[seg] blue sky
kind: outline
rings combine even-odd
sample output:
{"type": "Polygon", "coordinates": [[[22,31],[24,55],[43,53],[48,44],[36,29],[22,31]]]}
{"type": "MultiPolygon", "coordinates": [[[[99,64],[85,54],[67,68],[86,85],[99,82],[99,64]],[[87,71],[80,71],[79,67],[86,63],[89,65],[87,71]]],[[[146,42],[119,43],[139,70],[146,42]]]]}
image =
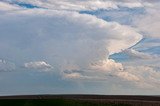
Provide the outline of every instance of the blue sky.
{"type": "Polygon", "coordinates": [[[15,4],[21,7],[32,9],[30,8],[40,8],[40,7],[32,5],[33,4],[22,3],[24,2],[20,3],[22,2],[14,2],[11,4],[15,4]]]}
{"type": "Polygon", "coordinates": [[[0,51],[0,95],[41,94],[119,94],[136,94],[149,95],[160,94],[159,87],[160,89],[160,54],[160,34],[159,36],[160,20],[159,1],[138,0],[132,1],[126,0],[122,1],[112,0],[114,1],[104,0],[99,0],[95,1],[87,0],[86,1],[76,0],[71,1],[67,0],[59,0],[61,1],[51,0],[46,1],[38,0],[33,1],[31,0],[2,0],[0,3],[0,51]]]}

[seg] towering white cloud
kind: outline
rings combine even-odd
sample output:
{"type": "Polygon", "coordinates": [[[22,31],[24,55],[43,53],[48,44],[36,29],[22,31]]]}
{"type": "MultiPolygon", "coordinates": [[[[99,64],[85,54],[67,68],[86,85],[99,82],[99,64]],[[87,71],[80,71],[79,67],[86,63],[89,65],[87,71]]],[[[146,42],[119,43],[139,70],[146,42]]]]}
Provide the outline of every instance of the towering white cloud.
{"type": "Polygon", "coordinates": [[[117,23],[110,23],[89,15],[82,15],[78,13],[74,12],[55,11],[51,10],[44,10],[37,9],[33,10],[27,10],[9,13],[0,16],[1,22],[0,21],[1,40],[0,38],[1,44],[1,48],[2,52],[0,55],[1,56],[5,57],[7,51],[8,57],[9,58],[18,60],[22,62],[31,61],[34,59],[44,58],[56,65],[63,65],[65,61],[72,62],[82,68],[91,63],[101,60],[107,59],[108,55],[113,53],[120,52],[122,48],[123,50],[135,44],[140,40],[141,40],[142,36],[134,31],[130,28],[125,26],[120,25],[117,23]]]}

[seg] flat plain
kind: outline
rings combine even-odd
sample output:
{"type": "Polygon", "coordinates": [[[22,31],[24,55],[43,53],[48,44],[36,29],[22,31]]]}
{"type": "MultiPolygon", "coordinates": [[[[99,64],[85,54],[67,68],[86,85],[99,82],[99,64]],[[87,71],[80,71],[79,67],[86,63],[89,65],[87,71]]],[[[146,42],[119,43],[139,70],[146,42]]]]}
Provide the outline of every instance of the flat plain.
{"type": "Polygon", "coordinates": [[[160,96],[149,96],[127,95],[19,95],[15,96],[0,96],[0,106],[12,106],[10,105],[19,106],[160,106],[160,96]]]}

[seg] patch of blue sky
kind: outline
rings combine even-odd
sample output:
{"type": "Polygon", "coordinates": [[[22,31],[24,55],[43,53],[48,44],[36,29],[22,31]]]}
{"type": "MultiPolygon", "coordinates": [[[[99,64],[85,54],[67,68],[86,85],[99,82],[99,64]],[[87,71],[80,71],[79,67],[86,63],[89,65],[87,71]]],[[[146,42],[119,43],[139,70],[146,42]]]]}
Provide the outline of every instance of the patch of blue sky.
{"type": "Polygon", "coordinates": [[[109,10],[101,9],[94,11],[80,11],[81,14],[88,14],[97,16],[97,17],[110,22],[113,21],[115,21],[121,24],[130,25],[132,23],[133,17],[134,17],[138,15],[145,14],[145,9],[143,8],[131,8],[123,7],[119,7],[119,9],[113,9],[109,10]]]}
{"type": "MultiPolygon", "coordinates": [[[[135,45],[129,48],[130,50],[131,48],[136,50],[137,50],[137,51],[153,55],[158,55],[156,56],[160,55],[160,39],[152,38],[143,38],[142,40],[135,45]]],[[[112,59],[113,59],[118,62],[126,62],[134,59],[132,58],[127,54],[123,52],[119,52],[121,53],[116,53],[112,55],[111,54],[109,58],[112,59]]]]}
{"type": "Polygon", "coordinates": [[[21,7],[26,8],[32,9],[35,8],[42,8],[35,5],[30,4],[21,2],[13,2],[9,4],[15,4],[21,7]]]}
{"type": "Polygon", "coordinates": [[[160,43],[160,39],[158,38],[153,38],[149,37],[151,38],[145,38],[145,40],[143,40],[143,43],[151,42],[160,43]]]}
{"type": "MultiPolygon", "coordinates": [[[[121,53],[116,53],[109,56],[109,59],[113,59],[118,62],[125,62],[130,60],[131,59],[129,55],[123,52],[119,52],[121,53]]],[[[134,48],[135,46],[139,45],[146,40],[145,39],[144,37],[143,39],[136,44],[129,48],[128,49],[134,48]]]]}
{"type": "Polygon", "coordinates": [[[116,61],[117,62],[125,62],[130,60],[130,58],[126,53],[120,52],[121,53],[116,53],[109,56],[109,59],[112,59],[116,61]]]}
{"type": "Polygon", "coordinates": [[[141,52],[145,52],[146,53],[160,55],[160,39],[156,38],[146,38],[143,40],[138,44],[133,47],[133,49],[135,49],[141,52]]]}
{"type": "Polygon", "coordinates": [[[155,54],[160,55],[160,46],[154,46],[154,47],[143,50],[143,52],[148,52],[152,54],[155,54]]]}
{"type": "Polygon", "coordinates": [[[20,3],[18,3],[16,4],[22,7],[29,8],[40,8],[40,7],[32,5],[32,4],[20,3]]]}

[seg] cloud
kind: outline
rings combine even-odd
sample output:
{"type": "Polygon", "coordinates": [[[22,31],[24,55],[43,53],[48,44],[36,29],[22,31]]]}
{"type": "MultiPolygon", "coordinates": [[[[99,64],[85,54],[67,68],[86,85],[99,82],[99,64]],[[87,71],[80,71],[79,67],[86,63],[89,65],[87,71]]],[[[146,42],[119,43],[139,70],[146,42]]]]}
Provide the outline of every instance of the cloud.
{"type": "Polygon", "coordinates": [[[15,10],[17,10],[21,7],[15,5],[11,5],[7,3],[3,2],[0,1],[0,11],[15,10]]]}
{"type": "Polygon", "coordinates": [[[119,3],[119,6],[131,8],[139,8],[145,6],[140,2],[128,2],[124,3],[126,2],[123,2],[119,3]]]}
{"type": "Polygon", "coordinates": [[[46,0],[48,1],[40,0],[13,0],[15,1],[11,0],[4,0],[8,2],[17,4],[20,3],[32,4],[32,5],[40,7],[49,9],[62,10],[67,10],[71,11],[70,10],[74,11],[89,10],[108,9],[106,10],[115,9],[119,9],[117,8],[122,7],[132,8],[143,7],[147,5],[145,4],[151,4],[150,2],[146,1],[142,1],[136,0],[132,1],[124,0],[123,1],[115,0],[109,1],[111,0],[84,0],[86,1],[80,0],[62,0],[58,1],[54,0],[46,0]]]}
{"type": "Polygon", "coordinates": [[[0,24],[1,30],[0,28],[1,33],[0,40],[0,47],[2,51],[0,54],[1,57],[6,57],[12,60],[17,60],[16,62],[20,63],[24,63],[27,61],[38,60],[42,60],[44,59],[58,67],[59,69],[67,62],[75,64],[79,67],[84,68],[91,63],[101,60],[104,60],[108,58],[109,54],[117,53],[124,49],[128,48],[138,42],[142,39],[142,35],[139,34],[129,27],[120,25],[120,24],[113,22],[107,22],[90,15],[84,15],[74,12],[59,11],[39,9],[34,9],[32,10],[23,10],[15,12],[5,14],[0,16],[1,21],[0,24]]]}
{"type": "MultiPolygon", "coordinates": [[[[110,84],[117,83],[117,82],[121,85],[125,85],[130,84],[134,86],[150,88],[159,88],[159,67],[158,61],[160,60],[155,60],[156,57],[152,55],[136,49],[128,49],[139,42],[143,37],[143,36],[135,31],[135,29],[125,25],[122,25],[117,22],[108,22],[97,17],[92,15],[82,14],[75,11],[87,10],[108,9],[117,9],[118,12],[121,7],[135,8],[139,7],[144,8],[149,8],[146,13],[141,16],[144,19],[140,21],[136,20],[135,25],[139,30],[138,31],[147,33],[146,37],[158,37],[158,21],[158,15],[156,15],[158,7],[154,7],[153,2],[147,2],[143,3],[139,1],[132,2],[125,0],[120,2],[115,0],[113,1],[99,1],[101,0],[93,1],[89,0],[85,1],[62,1],[51,1],[49,0],[45,2],[40,0],[32,1],[15,0],[14,4],[11,0],[10,0],[11,4],[2,3],[3,5],[7,5],[8,7],[3,6],[1,10],[5,9],[5,14],[0,14],[0,51],[0,57],[13,61],[17,64],[22,64],[26,70],[50,70],[54,68],[54,72],[61,75],[65,79],[70,79],[73,81],[79,80],[88,81],[103,81],[110,84]],[[111,55],[119,52],[128,54],[132,59],[128,60],[130,61],[120,63],[115,60],[107,58],[111,55]],[[7,10],[15,10],[12,8],[10,9],[10,6],[15,6],[17,2],[20,3],[27,3],[44,8],[30,9],[22,8],[12,12],[7,10]],[[146,30],[145,22],[154,27],[154,29],[147,27],[148,30],[146,30]],[[152,13],[154,17],[148,16],[152,13]],[[44,61],[33,61],[35,60],[46,60],[44,61]],[[149,23],[151,19],[154,23],[149,23]],[[42,9],[47,8],[49,9],[42,9]]],[[[4,71],[9,70],[15,70],[14,65],[1,60],[0,63],[0,70],[4,71]]],[[[16,67],[17,70],[21,67],[16,67]]],[[[113,15],[116,17],[117,13],[113,15]]]]}
{"type": "Polygon", "coordinates": [[[125,70],[124,69],[123,65],[120,63],[118,63],[111,59],[106,60],[100,61],[99,61],[95,63],[91,63],[89,67],[88,65],[88,68],[82,70],[80,69],[76,69],[78,68],[74,69],[68,70],[63,71],[62,76],[63,74],[64,78],[80,79],[93,80],[102,80],[107,81],[109,79],[114,79],[118,78],[118,80],[124,81],[135,82],[139,81],[139,78],[135,75],[125,70]]]}
{"type": "Polygon", "coordinates": [[[145,88],[149,88],[156,89],[160,87],[159,85],[160,81],[159,83],[159,78],[160,74],[158,70],[154,69],[154,67],[143,65],[138,65],[138,63],[136,67],[134,66],[126,66],[126,69],[125,70],[129,72],[129,73],[134,75],[138,78],[139,78],[138,82],[136,82],[136,84],[138,87],[145,88]]]}
{"type": "Polygon", "coordinates": [[[160,3],[159,2],[157,3],[152,4],[153,6],[149,8],[146,8],[146,14],[140,15],[135,18],[133,24],[134,22],[134,24],[140,32],[145,33],[143,34],[147,37],[160,38],[159,32],[160,33],[159,29],[160,25],[160,15],[159,15],[160,13],[159,8],[160,10],[159,5],[160,3]]]}
{"type": "Polygon", "coordinates": [[[15,70],[15,64],[11,62],[7,61],[3,59],[0,59],[0,71],[11,71],[15,70]]]}
{"type": "Polygon", "coordinates": [[[145,53],[137,51],[133,49],[127,49],[122,52],[125,53],[131,58],[134,59],[152,59],[157,57],[157,56],[145,53]]]}
{"type": "Polygon", "coordinates": [[[2,14],[0,16],[0,58],[4,58],[5,60],[0,60],[0,71],[2,71],[0,79],[1,91],[4,95],[5,92],[9,93],[14,92],[13,86],[16,90],[20,84],[24,85],[23,87],[18,89],[17,92],[27,92],[22,88],[24,87],[31,92],[41,92],[46,91],[50,93],[54,90],[54,93],[61,92],[68,93],[68,91],[76,93],[78,90],[78,93],[97,93],[101,92],[110,94],[111,92],[114,94],[123,92],[123,94],[128,94],[125,92],[142,94],[146,91],[146,95],[155,91],[155,94],[159,93],[160,83],[160,75],[159,71],[160,67],[158,53],[159,55],[159,40],[155,39],[159,37],[157,28],[159,19],[158,13],[159,5],[156,0],[151,1],[147,0],[133,0],[135,1],[127,0],[95,0],[59,0],[61,1],[49,0],[46,1],[42,0],[3,0],[0,4],[0,10],[2,14]],[[121,58],[121,63],[120,63],[109,56],[116,53],[126,54],[130,57],[129,59],[121,58]],[[150,42],[138,42],[144,37],[151,40],[150,36],[155,38],[150,42]],[[40,73],[36,71],[48,71],[51,70],[52,74],[48,73],[40,73]],[[143,32],[144,36],[143,36],[135,31],[143,32]],[[155,55],[153,55],[153,46],[155,46],[155,55]],[[81,13],[84,9],[86,13],[82,14],[81,13]],[[34,6],[37,8],[26,7],[29,6],[34,6]],[[3,71],[11,71],[12,69],[13,71],[9,73],[3,71]],[[8,62],[6,60],[12,61],[15,63],[8,62]],[[36,60],[46,60],[44,61],[34,61],[36,60]],[[152,29],[146,25],[152,26],[152,29]],[[134,28],[129,27],[130,24],[134,28]],[[90,11],[90,16],[87,12],[90,11]],[[31,70],[29,71],[23,71],[25,70],[31,70]]]}
{"type": "Polygon", "coordinates": [[[35,61],[37,62],[33,62],[25,63],[24,66],[25,68],[30,69],[34,69],[47,70],[51,69],[53,67],[51,65],[46,63],[47,62],[41,61],[35,61]]]}
{"type": "Polygon", "coordinates": [[[114,72],[115,71],[119,70],[123,70],[123,67],[121,63],[117,63],[113,60],[112,59],[108,59],[106,60],[102,60],[95,63],[91,63],[90,68],[93,70],[106,71],[114,72]]]}
{"type": "Polygon", "coordinates": [[[77,78],[75,79],[83,77],[80,73],[71,73],[69,74],[64,74],[64,78],[74,79],[77,78]]]}
{"type": "Polygon", "coordinates": [[[116,22],[108,22],[91,15],[81,14],[77,12],[71,11],[54,10],[46,9],[22,9],[17,11],[11,12],[7,12],[0,16],[0,30],[1,34],[0,39],[0,50],[1,48],[0,57],[9,59],[13,61],[17,64],[24,64],[25,70],[49,70],[53,67],[54,72],[61,75],[65,79],[70,79],[74,81],[79,80],[88,81],[86,80],[95,81],[103,81],[108,83],[121,82],[121,83],[128,82],[134,82],[138,80],[137,76],[127,72],[123,72],[124,68],[122,64],[115,61],[111,59],[108,59],[109,55],[120,52],[125,49],[129,48],[137,43],[142,39],[142,35],[138,33],[132,28],[128,26],[122,25],[116,22]],[[35,60],[46,60],[44,61],[33,61],[35,60]]]}
{"type": "MultiPolygon", "coordinates": [[[[112,78],[110,79],[117,77],[121,80],[135,82],[139,81],[139,78],[135,75],[134,75],[131,73],[130,73],[124,69],[124,66],[120,63],[113,61],[115,60],[110,59],[106,61],[101,61],[98,63],[92,64],[91,69],[94,74],[95,75],[99,75],[97,74],[98,72],[102,74],[102,75],[98,77],[100,77],[105,79],[112,78]]],[[[92,74],[89,75],[93,75],[93,74],[92,74]]]]}
{"type": "Polygon", "coordinates": [[[67,70],[62,73],[63,78],[68,79],[74,79],[74,81],[80,80],[83,81],[101,81],[106,82],[111,81],[110,84],[120,81],[117,83],[125,85],[131,84],[134,88],[139,89],[155,89],[153,90],[159,89],[160,86],[158,85],[160,84],[159,80],[160,75],[159,68],[156,67],[151,65],[150,66],[148,65],[141,64],[137,62],[137,64],[130,64],[122,63],[124,64],[117,63],[112,60],[111,59],[109,64],[109,62],[104,63],[100,62],[101,63],[91,64],[93,65],[92,67],[88,67],[88,69],[84,70],[67,70]],[[111,63],[117,65],[117,69],[116,70],[113,64],[112,67],[109,67],[111,63]]]}
{"type": "Polygon", "coordinates": [[[120,72],[116,73],[117,76],[125,80],[130,81],[136,82],[139,81],[139,77],[138,79],[137,75],[134,75],[126,71],[122,72],[120,72]]]}

